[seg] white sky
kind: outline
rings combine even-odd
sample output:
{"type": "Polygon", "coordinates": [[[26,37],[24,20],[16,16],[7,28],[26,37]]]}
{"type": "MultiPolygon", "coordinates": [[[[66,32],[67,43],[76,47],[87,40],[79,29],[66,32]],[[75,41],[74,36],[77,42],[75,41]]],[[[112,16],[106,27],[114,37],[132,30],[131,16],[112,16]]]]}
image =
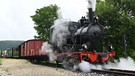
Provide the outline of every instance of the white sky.
{"type": "Polygon", "coordinates": [[[35,38],[32,36],[36,35],[36,32],[34,28],[33,27],[35,26],[33,21],[32,20],[30,16],[34,15],[37,8],[38,9],[39,9],[45,6],[47,6],[51,4],[55,4],[59,6],[61,8],[60,10],[63,18],[66,19],[73,21],[78,21],[81,17],[86,15],[87,8],[88,2],[87,4],[87,0],[0,0],[0,40],[26,40],[35,38]]]}

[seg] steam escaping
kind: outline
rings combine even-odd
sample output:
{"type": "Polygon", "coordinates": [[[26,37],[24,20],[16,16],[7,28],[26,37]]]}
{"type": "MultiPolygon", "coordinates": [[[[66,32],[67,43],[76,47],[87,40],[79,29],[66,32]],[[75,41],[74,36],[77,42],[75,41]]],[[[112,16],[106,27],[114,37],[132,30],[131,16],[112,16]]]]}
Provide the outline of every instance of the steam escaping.
{"type": "Polygon", "coordinates": [[[78,66],[81,71],[87,73],[87,72],[91,72],[91,69],[95,69],[102,70],[102,65],[98,65],[90,64],[89,62],[83,61],[78,65],[78,66]]]}
{"type": "Polygon", "coordinates": [[[52,48],[52,44],[51,46],[48,42],[44,42],[42,45],[41,50],[42,53],[44,53],[48,55],[50,61],[54,61],[58,58],[57,57],[54,52],[52,48]]]}
{"type": "Polygon", "coordinates": [[[61,47],[65,42],[66,44],[66,39],[68,35],[69,37],[70,33],[68,29],[69,21],[64,21],[66,20],[58,19],[60,20],[56,20],[55,23],[51,28],[53,31],[52,30],[52,35],[51,42],[59,47],[61,47]]]}
{"type": "Polygon", "coordinates": [[[80,63],[79,63],[78,67],[81,71],[86,73],[91,71],[91,69],[96,69],[100,70],[105,69],[120,69],[127,70],[131,70],[135,71],[135,64],[132,58],[130,57],[126,57],[128,58],[120,58],[120,61],[115,60],[115,63],[110,62],[107,64],[102,65],[92,64],[88,63],[90,62],[83,61],[80,63]]]}
{"type": "Polygon", "coordinates": [[[90,72],[91,71],[90,64],[88,62],[82,61],[79,65],[79,69],[84,72],[90,72]]]}
{"type": "Polygon", "coordinates": [[[117,69],[131,70],[134,70],[135,72],[135,63],[131,57],[126,57],[128,58],[120,58],[120,61],[115,60],[115,63],[113,63],[109,62],[108,65],[104,65],[105,68],[108,69],[112,68],[117,69]]]}
{"type": "Polygon", "coordinates": [[[55,23],[51,28],[51,40],[50,38],[51,41],[50,42],[54,45],[60,48],[62,48],[63,45],[67,43],[67,38],[71,37],[71,35],[75,29],[79,27],[79,23],[78,22],[63,20],[65,19],[59,19],[55,21],[55,23]]]}
{"type": "Polygon", "coordinates": [[[92,11],[95,11],[96,5],[96,0],[88,0],[88,8],[92,8],[92,11]]]}

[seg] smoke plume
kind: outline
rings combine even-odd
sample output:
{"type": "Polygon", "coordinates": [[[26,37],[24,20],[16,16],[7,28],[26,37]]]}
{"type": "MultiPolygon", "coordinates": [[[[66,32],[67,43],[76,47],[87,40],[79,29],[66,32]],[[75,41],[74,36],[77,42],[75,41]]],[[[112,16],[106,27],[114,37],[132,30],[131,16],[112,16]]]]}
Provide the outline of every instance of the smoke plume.
{"type": "Polygon", "coordinates": [[[57,59],[57,57],[54,52],[52,48],[52,45],[48,44],[48,42],[44,42],[42,45],[41,50],[42,53],[46,53],[48,56],[50,61],[53,61],[57,59]]]}
{"type": "Polygon", "coordinates": [[[51,41],[51,42],[59,47],[61,47],[65,42],[66,44],[66,39],[68,35],[69,37],[70,33],[68,29],[69,21],[64,21],[66,20],[58,19],[60,20],[56,20],[55,23],[51,28],[53,28],[52,36],[51,41]]]}
{"type": "Polygon", "coordinates": [[[88,0],[88,8],[92,8],[92,11],[95,11],[96,5],[96,0],[88,0]]]}

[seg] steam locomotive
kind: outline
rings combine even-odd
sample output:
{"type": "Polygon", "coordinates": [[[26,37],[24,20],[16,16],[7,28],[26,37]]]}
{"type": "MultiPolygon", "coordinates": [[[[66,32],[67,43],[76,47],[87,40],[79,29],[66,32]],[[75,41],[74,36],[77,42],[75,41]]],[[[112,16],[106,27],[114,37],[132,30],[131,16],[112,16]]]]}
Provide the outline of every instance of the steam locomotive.
{"type": "MultiPolygon", "coordinates": [[[[83,17],[78,21],[80,22],[74,22],[70,21],[67,26],[68,29],[69,31],[71,33],[66,36],[62,36],[65,37],[65,42],[60,46],[59,46],[55,43],[52,41],[49,42],[53,45],[54,49],[58,49],[57,52],[57,57],[58,57],[56,61],[58,62],[62,62],[65,61],[67,63],[78,63],[82,61],[86,61],[92,63],[101,64],[109,62],[107,61],[114,58],[115,54],[114,50],[113,49],[112,45],[108,44],[108,46],[103,46],[104,39],[106,38],[106,37],[103,30],[104,30],[103,26],[99,24],[98,19],[99,18],[95,16],[93,10],[92,12],[92,8],[89,8],[89,19],[87,19],[84,17],[83,17]],[[107,48],[103,50],[104,47],[106,47],[107,48]]],[[[52,27],[51,29],[51,33],[53,32],[55,28],[52,27]]],[[[55,36],[55,39],[57,39],[57,36],[55,36]]]]}

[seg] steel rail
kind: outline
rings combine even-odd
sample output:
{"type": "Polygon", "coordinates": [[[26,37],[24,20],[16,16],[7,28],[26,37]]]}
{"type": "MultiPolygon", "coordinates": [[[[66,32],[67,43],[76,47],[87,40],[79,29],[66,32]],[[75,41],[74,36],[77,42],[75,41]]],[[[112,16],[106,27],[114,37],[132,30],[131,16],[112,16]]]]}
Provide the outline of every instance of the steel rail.
{"type": "Polygon", "coordinates": [[[103,70],[91,69],[92,72],[94,72],[106,74],[111,74],[115,76],[135,76],[135,71],[125,70],[117,69],[113,69],[103,70]]]}

